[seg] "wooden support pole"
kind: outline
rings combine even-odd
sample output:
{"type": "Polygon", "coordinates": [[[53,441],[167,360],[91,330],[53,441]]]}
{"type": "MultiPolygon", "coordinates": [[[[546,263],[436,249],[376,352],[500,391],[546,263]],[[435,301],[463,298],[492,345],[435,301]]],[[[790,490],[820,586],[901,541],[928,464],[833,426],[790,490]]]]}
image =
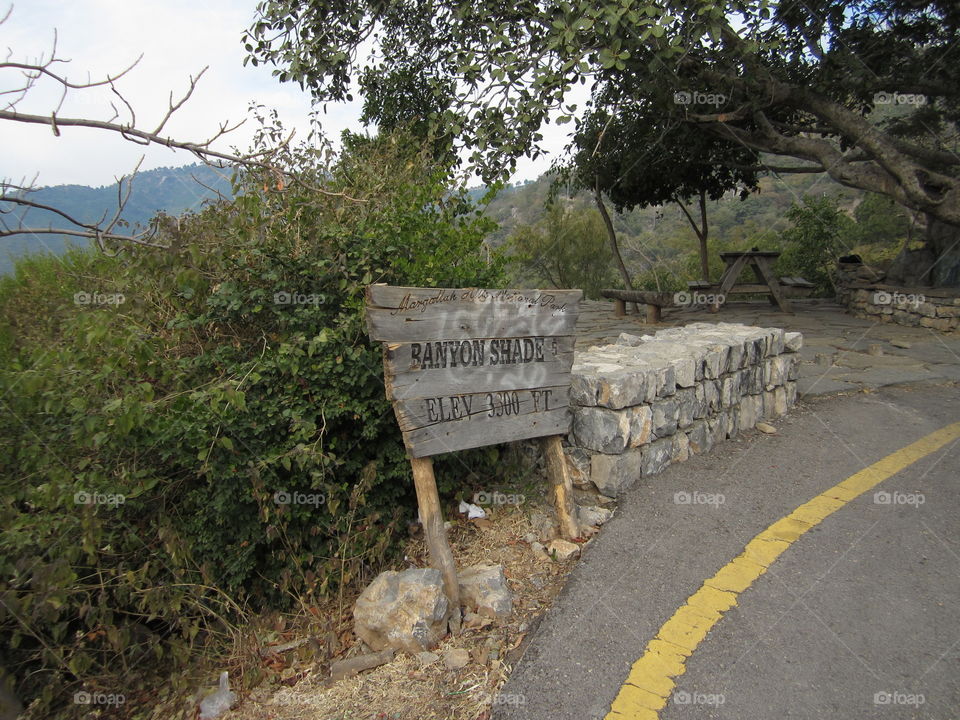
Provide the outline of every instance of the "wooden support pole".
{"type": "Polygon", "coordinates": [[[459,585],[455,561],[447,539],[431,457],[410,458],[421,521],[423,526],[432,568],[440,570],[443,580],[445,593],[450,603],[451,618],[450,623],[455,633],[460,629],[460,610],[459,585]]]}
{"type": "Polygon", "coordinates": [[[646,317],[646,324],[656,324],[661,322],[661,307],[658,305],[649,303],[645,305],[646,317]]]}
{"type": "Polygon", "coordinates": [[[554,501],[562,535],[565,539],[572,540],[580,536],[580,530],[573,495],[572,483],[559,435],[554,435],[541,438],[541,446],[546,462],[546,471],[553,490],[554,501]]]}
{"type": "Polygon", "coordinates": [[[626,301],[619,299],[614,299],[614,314],[619,317],[626,315],[626,301]]]}

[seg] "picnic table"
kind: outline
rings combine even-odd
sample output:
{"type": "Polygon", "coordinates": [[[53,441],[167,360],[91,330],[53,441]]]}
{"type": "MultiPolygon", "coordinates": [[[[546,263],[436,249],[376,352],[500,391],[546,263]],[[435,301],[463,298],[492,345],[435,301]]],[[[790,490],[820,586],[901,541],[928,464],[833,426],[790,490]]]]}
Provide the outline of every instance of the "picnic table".
{"type": "MultiPolygon", "coordinates": [[[[815,285],[800,277],[782,277],[778,280],[773,271],[773,266],[780,252],[752,250],[744,252],[724,252],[719,254],[727,266],[718,282],[693,281],[688,283],[689,289],[695,293],[710,293],[710,297],[705,301],[695,299],[693,304],[708,304],[713,312],[717,312],[727,296],[735,294],[764,294],[784,312],[793,314],[789,301],[789,297],[806,297],[814,291],[815,285]],[[740,276],[747,267],[751,269],[755,279],[755,283],[739,282],[740,276]]],[[[678,303],[686,305],[690,302],[676,299],[685,293],[679,293],[610,289],[602,289],[601,297],[613,299],[615,316],[624,316],[629,302],[644,306],[647,323],[660,323],[662,307],[671,307],[678,303]]]]}
{"type": "MultiPolygon", "coordinates": [[[[793,314],[787,295],[786,287],[778,280],[773,271],[773,266],[780,253],[776,251],[766,251],[752,250],[744,252],[724,252],[719,254],[726,267],[719,281],[715,283],[698,282],[688,283],[691,289],[711,292],[724,297],[735,294],[767,294],[772,304],[776,304],[784,312],[793,314]],[[748,269],[752,270],[755,282],[739,282],[741,274],[748,269]]],[[[800,278],[784,278],[789,281],[795,281],[796,287],[804,289],[813,285],[800,278]]]]}

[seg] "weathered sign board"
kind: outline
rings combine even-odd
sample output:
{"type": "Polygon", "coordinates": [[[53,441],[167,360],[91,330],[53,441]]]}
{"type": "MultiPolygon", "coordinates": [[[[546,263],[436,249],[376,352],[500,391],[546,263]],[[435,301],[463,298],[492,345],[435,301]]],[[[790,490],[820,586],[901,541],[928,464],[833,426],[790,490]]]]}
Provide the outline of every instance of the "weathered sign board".
{"type": "Polygon", "coordinates": [[[581,290],[510,290],[411,288],[371,285],[367,292],[367,319],[370,338],[384,343],[384,381],[410,456],[414,458],[505,442],[568,433],[570,421],[568,393],[573,356],[575,327],[581,290]]]}
{"type": "Polygon", "coordinates": [[[531,438],[540,437],[563,535],[574,539],[579,533],[569,475],[559,437],[569,431],[571,419],[568,400],[580,290],[528,290],[415,288],[372,285],[367,288],[367,322],[370,339],[383,342],[385,387],[395,412],[411,462],[421,518],[433,566],[441,570],[452,611],[451,625],[459,627],[459,589],[455,563],[446,537],[430,455],[531,438]]]}

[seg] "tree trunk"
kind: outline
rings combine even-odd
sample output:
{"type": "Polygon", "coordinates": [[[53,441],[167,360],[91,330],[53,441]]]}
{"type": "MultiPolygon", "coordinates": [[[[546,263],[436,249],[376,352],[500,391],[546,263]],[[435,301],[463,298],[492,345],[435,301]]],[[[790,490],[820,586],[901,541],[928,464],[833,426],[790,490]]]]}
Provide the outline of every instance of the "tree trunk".
{"type": "Polygon", "coordinates": [[[942,222],[931,215],[926,214],[926,223],[925,244],[923,248],[912,250],[906,244],[889,268],[887,275],[890,282],[906,286],[960,287],[960,228],[942,222]]]}
{"type": "Polygon", "coordinates": [[[701,216],[701,229],[698,233],[700,251],[701,271],[702,277],[705,282],[710,282],[709,273],[708,242],[708,228],[706,204],[706,195],[705,191],[701,191],[699,201],[701,216]]]}
{"type": "Polygon", "coordinates": [[[701,280],[709,282],[708,230],[707,212],[706,203],[706,195],[705,191],[701,191],[699,197],[699,204],[701,220],[701,224],[699,227],[683,203],[679,198],[675,197],[674,202],[680,207],[698,238],[699,244],[699,251],[701,270],[701,280]]]}
{"type": "Polygon", "coordinates": [[[622,280],[626,290],[634,290],[631,282],[630,277],[619,250],[616,234],[615,230],[602,198],[599,186],[599,180],[595,184],[595,200],[599,211],[606,227],[612,253],[622,280]]]}

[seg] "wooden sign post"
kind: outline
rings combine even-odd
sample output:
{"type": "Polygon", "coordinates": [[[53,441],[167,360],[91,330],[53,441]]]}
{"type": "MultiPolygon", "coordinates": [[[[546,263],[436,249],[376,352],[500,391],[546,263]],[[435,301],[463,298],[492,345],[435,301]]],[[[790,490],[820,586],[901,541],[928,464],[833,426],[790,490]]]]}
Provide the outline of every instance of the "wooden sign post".
{"type": "Polygon", "coordinates": [[[459,597],[456,568],[445,532],[430,455],[541,436],[562,533],[570,540],[580,534],[572,498],[572,486],[559,439],[569,431],[571,419],[568,400],[578,304],[583,294],[578,290],[528,290],[412,288],[372,285],[367,288],[367,322],[370,338],[384,343],[384,372],[387,397],[391,400],[411,462],[421,518],[432,563],[443,575],[446,593],[457,616],[459,597]]]}

